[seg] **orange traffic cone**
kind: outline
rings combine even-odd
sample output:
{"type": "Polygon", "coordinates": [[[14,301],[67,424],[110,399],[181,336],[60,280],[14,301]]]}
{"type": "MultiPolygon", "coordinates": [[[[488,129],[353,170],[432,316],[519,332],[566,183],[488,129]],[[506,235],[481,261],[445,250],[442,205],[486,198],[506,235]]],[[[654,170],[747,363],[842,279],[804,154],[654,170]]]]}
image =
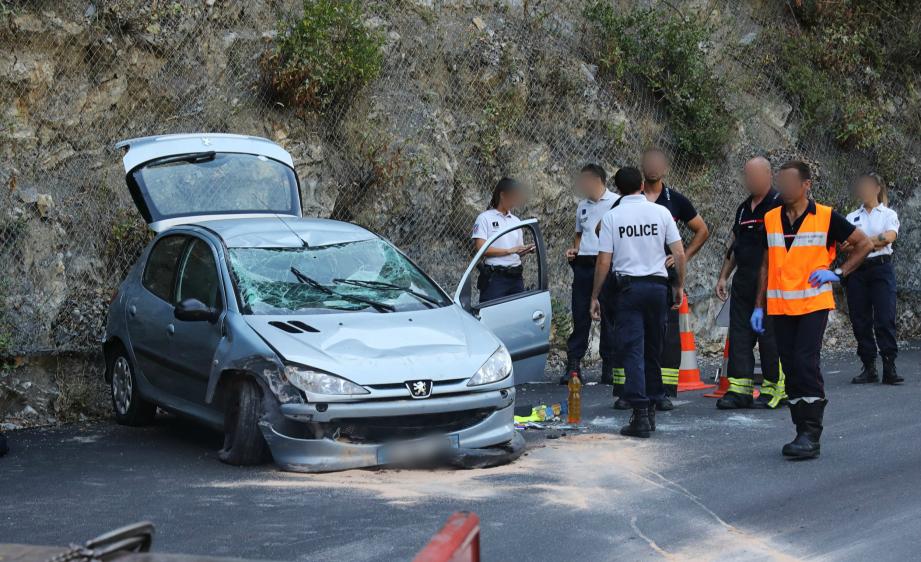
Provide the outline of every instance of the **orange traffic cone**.
{"type": "Polygon", "coordinates": [[[679,392],[686,391],[701,390],[714,387],[715,385],[703,383],[701,379],[696,354],[696,348],[694,334],[690,325],[690,315],[687,297],[686,294],[679,308],[679,324],[681,347],[681,360],[679,368],[678,387],[679,392]]]}
{"type": "Polygon", "coordinates": [[[717,372],[717,378],[719,382],[718,389],[711,393],[704,394],[705,397],[712,398],[722,398],[728,390],[729,386],[729,382],[727,374],[729,351],[729,339],[727,333],[725,340],[722,364],[717,372]]]}

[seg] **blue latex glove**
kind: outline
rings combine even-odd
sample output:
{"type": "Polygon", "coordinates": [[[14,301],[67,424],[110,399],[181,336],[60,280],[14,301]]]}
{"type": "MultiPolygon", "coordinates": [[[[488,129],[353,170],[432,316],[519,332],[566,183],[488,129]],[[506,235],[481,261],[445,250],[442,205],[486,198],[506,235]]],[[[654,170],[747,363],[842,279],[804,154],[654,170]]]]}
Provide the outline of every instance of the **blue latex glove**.
{"type": "Polygon", "coordinates": [[[755,308],[751,316],[750,323],[752,328],[756,333],[760,334],[764,333],[764,308],[755,308]]]}
{"type": "Polygon", "coordinates": [[[830,270],[824,269],[820,269],[813,272],[810,276],[808,280],[810,284],[814,289],[826,283],[840,282],[840,277],[830,270]]]}

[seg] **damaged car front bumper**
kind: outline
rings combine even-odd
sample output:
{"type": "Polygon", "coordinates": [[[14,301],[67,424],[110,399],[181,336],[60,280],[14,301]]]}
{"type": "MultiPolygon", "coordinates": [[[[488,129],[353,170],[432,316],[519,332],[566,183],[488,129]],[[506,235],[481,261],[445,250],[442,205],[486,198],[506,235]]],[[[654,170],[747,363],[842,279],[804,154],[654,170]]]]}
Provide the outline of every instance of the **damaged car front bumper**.
{"type": "Polygon", "coordinates": [[[276,464],[283,470],[302,472],[324,472],[404,463],[410,460],[426,461],[438,457],[461,467],[483,467],[509,462],[523,452],[523,441],[516,433],[513,422],[514,388],[416,400],[374,400],[359,402],[319,404],[285,404],[280,407],[286,424],[314,424],[325,428],[326,435],[319,438],[306,438],[290,434],[283,428],[264,420],[260,425],[276,464]]]}

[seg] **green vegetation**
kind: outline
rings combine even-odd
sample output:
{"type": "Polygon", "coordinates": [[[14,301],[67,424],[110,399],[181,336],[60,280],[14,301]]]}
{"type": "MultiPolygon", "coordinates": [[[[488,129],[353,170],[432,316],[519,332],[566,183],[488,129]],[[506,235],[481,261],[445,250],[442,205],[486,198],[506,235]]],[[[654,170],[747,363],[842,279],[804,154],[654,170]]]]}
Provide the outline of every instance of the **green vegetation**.
{"type": "Polygon", "coordinates": [[[383,37],[365,26],[363,2],[355,0],[303,0],[303,16],[296,21],[283,24],[274,48],[263,58],[262,65],[264,76],[269,87],[279,98],[303,112],[323,112],[346,99],[357,90],[377,77],[381,69],[383,37]]]}
{"type": "Polygon", "coordinates": [[[524,113],[524,101],[518,90],[513,88],[496,92],[488,98],[482,110],[483,120],[483,128],[478,141],[481,155],[488,166],[495,167],[499,165],[499,154],[502,144],[502,134],[512,129],[524,113]]]}
{"type": "Polygon", "coordinates": [[[477,148],[483,163],[490,168],[499,168],[503,136],[508,135],[525,114],[527,99],[519,84],[508,78],[517,75],[519,68],[511,49],[504,49],[499,62],[503,79],[490,86],[485,93],[485,101],[482,107],[481,129],[477,142],[477,148]]]}
{"type": "Polygon", "coordinates": [[[106,240],[104,255],[110,268],[122,275],[129,266],[136,260],[147,243],[152,239],[153,233],[133,210],[123,209],[117,209],[111,220],[110,229],[110,235],[106,240]]]}
{"type": "Polygon", "coordinates": [[[96,418],[102,418],[110,414],[110,398],[102,377],[95,367],[99,363],[99,358],[76,355],[60,355],[45,359],[48,370],[53,369],[55,386],[59,389],[53,403],[53,411],[57,419],[63,422],[73,422],[96,418]]]}
{"type": "MultiPolygon", "coordinates": [[[[6,299],[11,290],[12,276],[0,277],[0,359],[11,354],[13,350],[13,325],[9,315],[6,299]]],[[[14,259],[14,249],[15,245],[25,231],[25,219],[21,218],[0,221],[0,257],[7,260],[14,259]]]]}
{"type": "Polygon", "coordinates": [[[713,73],[706,60],[706,48],[712,30],[701,21],[654,9],[637,9],[623,14],[608,2],[595,1],[586,8],[586,16],[596,30],[600,43],[597,62],[600,68],[618,81],[629,75],[638,77],[648,86],[656,97],[666,103],[671,127],[679,149],[695,159],[703,160],[720,157],[723,147],[732,137],[734,130],[734,118],[724,102],[724,85],[713,73]]]}
{"type": "Polygon", "coordinates": [[[921,124],[921,114],[917,108],[917,84],[911,81],[921,69],[921,4],[902,0],[877,0],[873,2],[858,0],[800,0],[793,5],[792,14],[794,20],[784,33],[765,34],[763,41],[753,46],[753,52],[762,53],[767,67],[773,69],[773,76],[801,111],[805,132],[831,136],[843,147],[889,152],[901,124],[907,127],[906,133],[914,135],[921,124]],[[894,99],[902,99],[901,107],[892,106],[894,99]]]}

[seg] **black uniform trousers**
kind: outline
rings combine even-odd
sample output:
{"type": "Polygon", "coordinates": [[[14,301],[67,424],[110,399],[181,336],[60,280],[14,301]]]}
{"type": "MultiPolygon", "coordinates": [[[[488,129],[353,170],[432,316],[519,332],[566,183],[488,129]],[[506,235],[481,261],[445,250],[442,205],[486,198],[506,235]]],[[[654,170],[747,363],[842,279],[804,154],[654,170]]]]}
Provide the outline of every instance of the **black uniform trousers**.
{"type": "Polygon", "coordinates": [[[522,273],[512,274],[493,272],[486,273],[482,269],[478,281],[478,288],[480,289],[479,302],[484,302],[520,293],[524,291],[524,285],[522,273]]]}
{"type": "Polygon", "coordinates": [[[866,363],[874,362],[878,351],[881,356],[894,359],[897,355],[896,324],[896,281],[893,267],[887,255],[884,259],[872,258],[844,279],[850,318],[857,343],[857,355],[866,363]]]}
{"type": "Polygon", "coordinates": [[[804,397],[814,397],[825,398],[824,382],[821,370],[821,350],[829,313],[829,310],[820,310],[799,316],[777,315],[773,316],[776,343],[786,378],[786,393],[791,400],[804,397]]]}
{"type": "Polygon", "coordinates": [[[753,379],[755,366],[754,345],[758,344],[761,361],[762,372],[765,379],[775,383],[779,382],[780,368],[773,317],[767,316],[764,320],[764,334],[757,334],[751,327],[751,316],[755,307],[760,268],[739,268],[734,275],[731,290],[729,340],[728,377],[734,378],[753,379]]]}
{"type": "MultiPolygon", "coordinates": [[[[570,263],[573,273],[573,278],[571,296],[572,332],[567,342],[567,369],[576,369],[586,354],[592,323],[590,311],[595,269],[594,262],[583,255],[570,263]]],[[[599,351],[604,367],[614,368],[614,325],[612,315],[605,302],[606,295],[602,294],[599,299],[602,304],[600,327],[600,338],[599,351]]]]}
{"type": "Polygon", "coordinates": [[[667,312],[668,287],[664,278],[660,281],[635,278],[624,286],[614,287],[614,283],[609,283],[608,295],[613,304],[614,322],[618,328],[616,338],[618,355],[623,363],[626,377],[623,396],[635,408],[646,408],[652,403],[661,402],[665,396],[665,389],[662,383],[660,363],[667,312]]]}

